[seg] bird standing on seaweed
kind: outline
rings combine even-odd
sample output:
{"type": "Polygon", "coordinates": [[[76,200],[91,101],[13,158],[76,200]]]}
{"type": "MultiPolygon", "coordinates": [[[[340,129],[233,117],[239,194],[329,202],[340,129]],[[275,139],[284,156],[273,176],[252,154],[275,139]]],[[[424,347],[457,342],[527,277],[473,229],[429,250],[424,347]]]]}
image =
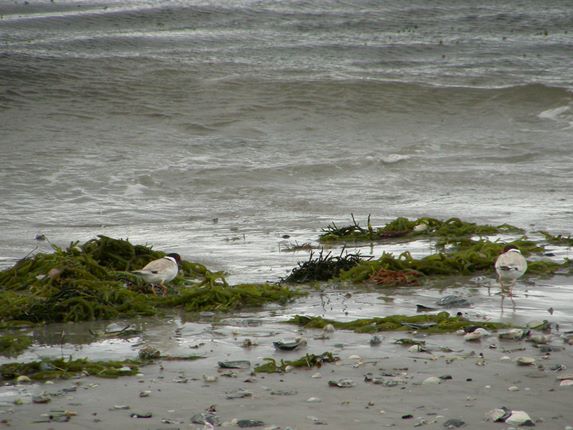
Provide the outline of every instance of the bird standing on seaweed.
{"type": "Polygon", "coordinates": [[[498,275],[498,280],[502,291],[502,311],[503,307],[504,292],[507,291],[515,310],[515,303],[513,297],[512,291],[517,279],[521,277],[527,270],[527,261],[522,255],[519,249],[514,245],[509,244],[505,247],[502,254],[496,259],[495,265],[495,269],[498,275]]]}
{"type": "Polygon", "coordinates": [[[159,287],[165,296],[167,292],[167,287],[163,284],[172,280],[177,276],[181,259],[180,255],[176,253],[170,253],[164,257],[150,262],[140,270],[131,272],[142,277],[148,283],[155,285],[159,282],[159,287]]]}

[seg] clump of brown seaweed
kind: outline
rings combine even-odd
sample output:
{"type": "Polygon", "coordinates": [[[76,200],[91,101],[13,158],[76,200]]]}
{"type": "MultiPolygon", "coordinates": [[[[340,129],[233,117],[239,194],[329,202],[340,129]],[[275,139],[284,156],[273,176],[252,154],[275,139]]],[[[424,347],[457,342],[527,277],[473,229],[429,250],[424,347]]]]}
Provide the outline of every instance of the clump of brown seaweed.
{"type": "Polygon", "coordinates": [[[74,241],[66,250],[53,245],[54,253],[41,253],[22,259],[14,266],[0,273],[0,323],[26,321],[34,323],[76,321],[155,315],[163,308],[179,307],[194,311],[207,310],[229,311],[241,306],[259,306],[270,301],[284,303],[302,293],[281,286],[270,284],[229,286],[221,272],[211,272],[204,265],[182,260],[179,274],[171,283],[170,295],[162,298],[151,293],[151,288],[129,271],[142,267],[150,261],[165,256],[163,252],[152,250],[150,246],[133,245],[127,240],[99,236],[81,245],[74,241]]]}

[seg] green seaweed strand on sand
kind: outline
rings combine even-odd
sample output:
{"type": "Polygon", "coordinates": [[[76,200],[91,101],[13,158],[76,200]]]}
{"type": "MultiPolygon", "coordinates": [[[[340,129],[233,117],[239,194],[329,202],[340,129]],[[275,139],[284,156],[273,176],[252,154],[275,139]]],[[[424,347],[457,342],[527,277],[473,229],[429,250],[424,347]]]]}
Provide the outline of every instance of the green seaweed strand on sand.
{"type": "Polygon", "coordinates": [[[323,363],[331,363],[337,361],[339,358],[335,356],[330,352],[325,352],[319,355],[311,354],[307,354],[299,359],[295,360],[281,360],[278,362],[272,358],[264,358],[265,362],[254,369],[256,373],[285,373],[287,366],[299,368],[306,368],[321,367],[323,363]]]}
{"type": "Polygon", "coordinates": [[[211,310],[227,311],[243,306],[259,306],[271,301],[283,303],[302,294],[284,287],[269,284],[229,286],[221,272],[211,272],[203,265],[183,260],[178,276],[171,283],[171,295],[164,297],[153,295],[148,285],[129,271],[142,267],[150,261],[164,256],[164,252],[154,251],[149,246],[133,245],[126,240],[99,236],[81,245],[74,242],[65,250],[53,245],[54,253],[40,253],[21,260],[12,267],[0,273],[0,324],[13,321],[46,322],[64,322],[155,315],[163,308],[181,307],[192,311],[211,310]]]}
{"type": "Polygon", "coordinates": [[[511,233],[522,234],[523,230],[507,224],[498,226],[484,225],[462,221],[458,218],[451,218],[444,221],[428,217],[412,220],[402,217],[397,218],[382,227],[372,228],[369,215],[366,229],[362,227],[356,222],[352,214],[353,225],[338,227],[334,223],[322,229],[323,233],[319,236],[319,241],[324,243],[366,241],[375,241],[399,238],[417,239],[426,237],[437,237],[454,239],[475,236],[493,235],[503,233],[511,233]]]}
{"type": "Polygon", "coordinates": [[[553,235],[545,231],[539,231],[538,233],[542,234],[547,242],[553,245],[565,246],[569,247],[573,247],[573,237],[571,237],[571,235],[566,236],[560,235],[553,235]]]}
{"type": "Polygon", "coordinates": [[[404,325],[404,324],[417,325],[417,330],[427,333],[449,333],[454,332],[468,326],[477,326],[482,327],[488,330],[495,330],[508,327],[508,325],[502,323],[473,321],[468,321],[457,317],[453,317],[446,311],[435,314],[429,314],[409,316],[403,315],[393,315],[385,317],[380,317],[343,322],[316,317],[312,317],[296,315],[291,319],[286,322],[308,328],[313,328],[322,329],[328,324],[332,324],[336,329],[352,330],[358,333],[374,333],[382,331],[403,331],[412,330],[411,326],[404,325]]]}
{"type": "Polygon", "coordinates": [[[33,380],[68,379],[80,375],[92,376],[108,378],[116,378],[122,376],[133,376],[139,372],[139,366],[144,363],[136,360],[114,361],[90,361],[86,359],[69,359],[59,358],[57,359],[45,359],[37,361],[22,363],[8,363],[0,366],[0,380],[6,381],[10,381],[22,376],[26,376],[33,380]]]}

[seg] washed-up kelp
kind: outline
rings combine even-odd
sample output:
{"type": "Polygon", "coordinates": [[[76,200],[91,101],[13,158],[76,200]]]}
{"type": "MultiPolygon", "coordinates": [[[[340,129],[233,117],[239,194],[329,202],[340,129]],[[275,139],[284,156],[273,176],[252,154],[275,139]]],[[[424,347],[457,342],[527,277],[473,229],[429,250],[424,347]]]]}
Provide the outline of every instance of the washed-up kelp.
{"type": "Polygon", "coordinates": [[[147,246],[129,244],[128,240],[114,239],[102,235],[82,245],[74,242],[65,250],[55,246],[52,254],[40,253],[19,261],[15,266],[0,273],[0,322],[12,321],[47,322],[77,321],[153,315],[161,308],[179,306],[194,310],[228,310],[245,305],[259,306],[266,301],[276,301],[283,302],[298,295],[286,288],[270,285],[260,285],[229,287],[222,273],[209,271],[204,265],[183,260],[178,276],[171,283],[170,297],[155,296],[147,284],[129,271],[142,267],[150,261],[166,255],[147,246]]]}
{"type": "Polygon", "coordinates": [[[298,368],[306,368],[321,367],[323,363],[332,363],[339,360],[339,358],[335,356],[330,352],[325,352],[319,355],[311,354],[307,354],[303,357],[297,360],[281,360],[278,362],[272,358],[264,358],[265,363],[255,367],[255,372],[260,373],[285,373],[287,366],[298,368]]]}
{"type": "Polygon", "coordinates": [[[30,336],[14,335],[4,335],[0,337],[0,356],[15,357],[19,355],[32,344],[32,339],[30,336]]]}
{"type": "Polygon", "coordinates": [[[368,241],[378,241],[388,239],[400,238],[417,239],[427,237],[437,237],[454,239],[475,236],[482,236],[506,233],[523,233],[522,229],[506,224],[498,226],[480,225],[463,221],[457,218],[451,218],[444,221],[428,217],[412,220],[402,217],[396,219],[381,227],[373,228],[368,216],[367,228],[360,227],[352,215],[353,225],[339,227],[334,223],[322,229],[323,233],[318,239],[322,242],[345,242],[368,241]]]}
{"type": "Polygon", "coordinates": [[[172,307],[175,306],[182,307],[187,311],[191,312],[202,311],[216,311],[225,312],[244,307],[252,307],[261,306],[269,302],[273,302],[281,304],[285,304],[291,300],[304,294],[303,292],[298,291],[274,284],[240,284],[229,288],[218,285],[213,286],[209,288],[195,287],[182,289],[179,295],[175,295],[163,298],[159,298],[162,306],[172,307]]]}
{"type": "MultiPolygon", "coordinates": [[[[492,272],[495,260],[500,254],[506,244],[481,240],[477,241],[468,240],[458,242],[456,246],[450,249],[418,259],[413,258],[409,252],[404,252],[397,256],[384,252],[381,257],[375,260],[363,261],[348,270],[341,272],[339,278],[343,280],[358,282],[365,281],[382,269],[396,271],[413,271],[427,276],[444,275],[469,275],[478,272],[492,272]]],[[[570,261],[563,264],[547,261],[530,261],[528,265],[528,273],[535,274],[550,274],[561,268],[570,267],[570,261]]],[[[523,240],[510,242],[523,250],[526,256],[530,249],[537,250],[541,249],[535,243],[523,240]]]]}
{"type": "Polygon", "coordinates": [[[403,331],[412,330],[413,327],[426,333],[444,333],[453,332],[471,326],[482,327],[490,331],[508,327],[506,324],[500,323],[477,321],[467,321],[456,316],[452,316],[447,312],[440,312],[436,314],[430,314],[409,316],[403,315],[393,315],[385,317],[380,317],[343,322],[316,317],[303,316],[297,315],[286,322],[308,328],[316,328],[321,329],[330,324],[337,329],[353,330],[358,333],[373,333],[383,331],[403,331]]]}
{"type": "Polygon", "coordinates": [[[369,281],[376,283],[378,285],[386,287],[407,286],[414,286],[419,285],[419,280],[421,273],[409,270],[399,271],[390,270],[382,268],[369,276],[369,281]]]}
{"type": "Polygon", "coordinates": [[[560,235],[553,235],[547,232],[543,231],[539,231],[539,233],[543,235],[548,243],[555,245],[571,247],[573,246],[573,237],[571,237],[571,235],[566,236],[560,235]]]}
{"type": "Polygon", "coordinates": [[[68,379],[80,375],[92,376],[108,378],[116,378],[122,376],[133,376],[139,372],[139,367],[142,363],[136,360],[114,361],[90,361],[86,359],[70,359],[58,358],[22,363],[8,363],[0,366],[0,381],[9,381],[14,380],[20,376],[26,376],[33,380],[68,379]]]}
{"type": "Polygon", "coordinates": [[[343,270],[349,270],[364,260],[359,253],[348,253],[343,249],[339,255],[334,255],[330,252],[324,254],[324,250],[320,251],[317,257],[311,252],[307,261],[300,263],[292,271],[283,281],[294,283],[302,283],[316,281],[325,281],[337,277],[343,270]]]}

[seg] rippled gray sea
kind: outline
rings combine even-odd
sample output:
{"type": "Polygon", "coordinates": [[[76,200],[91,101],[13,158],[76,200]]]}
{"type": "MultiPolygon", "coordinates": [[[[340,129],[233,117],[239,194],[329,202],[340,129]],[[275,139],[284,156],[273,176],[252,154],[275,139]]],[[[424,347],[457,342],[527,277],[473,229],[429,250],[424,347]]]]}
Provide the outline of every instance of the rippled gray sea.
{"type": "Polygon", "coordinates": [[[306,256],[281,253],[284,242],[311,242],[329,222],[351,223],[351,213],[363,223],[369,214],[378,226],[397,216],[460,217],[467,220],[494,224],[509,223],[531,230],[545,229],[557,233],[572,233],[573,99],[573,9],[569,1],[388,1],[142,1],[32,1],[0,2],[0,266],[8,267],[39,244],[33,238],[40,232],[59,245],[104,234],[151,245],[228,272],[233,280],[275,280],[306,256]]]}

